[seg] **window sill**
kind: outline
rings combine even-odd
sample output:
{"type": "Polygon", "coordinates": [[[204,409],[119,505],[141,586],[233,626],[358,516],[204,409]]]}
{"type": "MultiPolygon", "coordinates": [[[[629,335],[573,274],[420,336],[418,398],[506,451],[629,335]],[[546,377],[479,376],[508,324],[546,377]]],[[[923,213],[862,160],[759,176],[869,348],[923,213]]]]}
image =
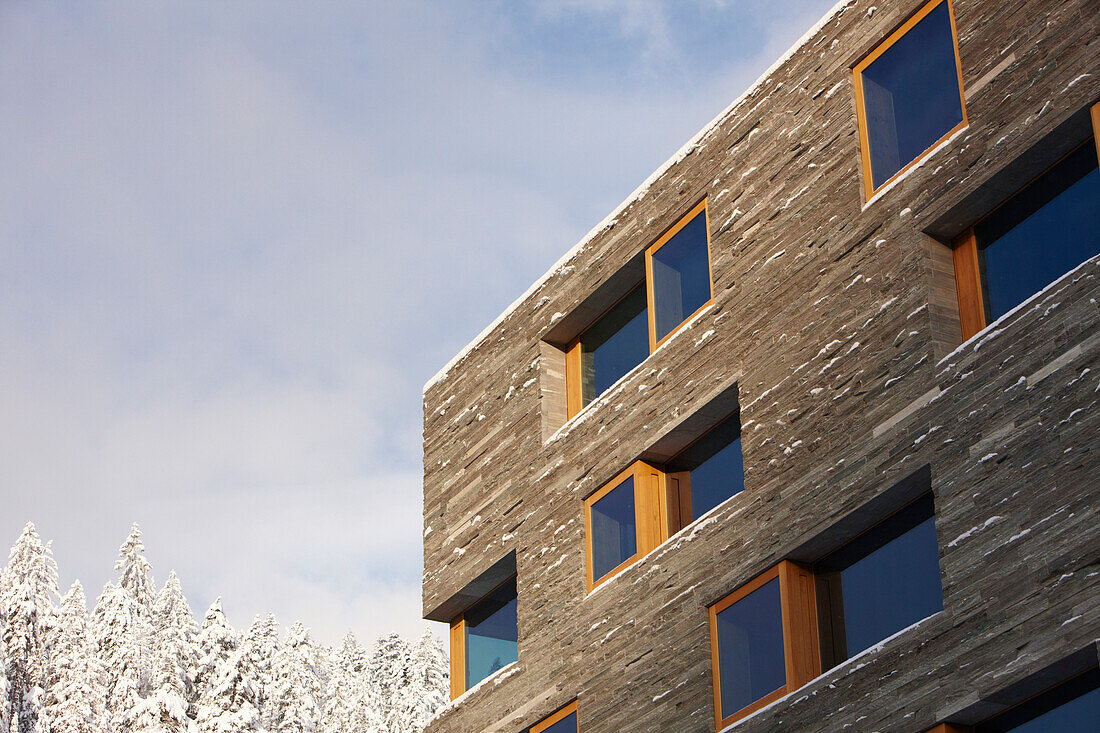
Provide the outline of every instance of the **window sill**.
{"type": "MultiPolygon", "coordinates": [[[[565,422],[544,441],[544,445],[548,445],[568,436],[572,429],[587,420],[598,406],[611,402],[613,397],[620,393],[629,381],[637,376],[655,354],[659,353],[680,336],[685,333],[708,313],[715,309],[716,303],[712,300],[697,311],[674,331],[667,336],[645,359],[629,371],[565,422]]],[[[702,342],[703,338],[699,338],[698,344],[702,342]]]]}

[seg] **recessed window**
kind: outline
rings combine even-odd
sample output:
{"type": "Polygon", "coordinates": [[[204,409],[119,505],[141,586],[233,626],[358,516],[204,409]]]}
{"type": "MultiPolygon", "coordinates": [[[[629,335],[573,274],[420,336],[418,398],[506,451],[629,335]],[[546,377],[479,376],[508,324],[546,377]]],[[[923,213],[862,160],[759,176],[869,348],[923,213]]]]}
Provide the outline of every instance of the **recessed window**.
{"type": "Polygon", "coordinates": [[[451,623],[451,663],[452,697],[456,697],[505,666],[518,660],[518,608],[516,579],[514,575],[471,606],[451,623]]]}
{"type": "Polygon", "coordinates": [[[658,545],[668,535],[665,523],[662,486],[664,475],[660,470],[642,461],[638,461],[584,501],[587,544],[587,570],[589,591],[658,545]]]}
{"type": "Polygon", "coordinates": [[[646,267],[649,290],[650,324],[650,347],[654,348],[661,343],[678,327],[709,302],[712,296],[706,202],[704,200],[693,209],[646,251],[646,267]]]}
{"type": "Polygon", "coordinates": [[[1095,730],[1100,719],[1100,670],[1095,668],[1035,697],[976,727],[975,733],[1048,733],[1052,731],[1086,731],[1095,730]]]}
{"type": "Polygon", "coordinates": [[[672,522],[674,529],[685,526],[744,489],[744,473],[739,414],[734,413],[705,434],[668,462],[665,466],[670,486],[670,504],[672,509],[678,509],[679,521],[672,522]]]}
{"type": "Polygon", "coordinates": [[[939,142],[967,123],[951,0],[933,0],[890,36],[854,68],[855,85],[867,197],[887,183],[939,142]]]}
{"type": "Polygon", "coordinates": [[[568,705],[529,729],[529,733],[578,733],[578,710],[577,701],[568,705]]]}
{"type": "Polygon", "coordinates": [[[571,417],[645,359],[649,353],[646,295],[644,286],[639,284],[598,319],[576,339],[567,352],[567,400],[569,404],[568,413],[571,417]]]}
{"type": "Polygon", "coordinates": [[[1100,252],[1100,175],[1096,150],[1091,139],[1080,146],[960,236],[955,243],[954,258],[963,337],[967,339],[1066,273],[1100,252]]]}
{"type": "Polygon", "coordinates": [[[943,605],[932,495],[926,495],[845,545],[815,565],[823,666],[827,668],[838,664],[912,624],[941,610],[943,605]]]}
{"type": "Polygon", "coordinates": [[[566,346],[566,417],[571,418],[635,367],[688,320],[711,301],[712,294],[706,200],[695,206],[645,251],[645,278],[593,322],[566,346]]]}
{"type": "Polygon", "coordinates": [[[802,685],[820,673],[814,627],[812,577],[807,569],[785,560],[778,566],[759,576],[709,608],[716,726],[720,729],[802,685]]]}

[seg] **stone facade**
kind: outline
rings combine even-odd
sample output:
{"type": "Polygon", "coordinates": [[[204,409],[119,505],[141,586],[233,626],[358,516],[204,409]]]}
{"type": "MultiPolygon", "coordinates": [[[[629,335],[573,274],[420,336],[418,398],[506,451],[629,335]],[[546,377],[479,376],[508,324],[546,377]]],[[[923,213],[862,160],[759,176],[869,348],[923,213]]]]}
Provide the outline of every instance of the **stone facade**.
{"type": "Polygon", "coordinates": [[[1100,98],[1100,3],[1096,0],[954,0],[969,126],[884,192],[864,200],[851,67],[924,3],[920,0],[853,0],[839,4],[786,58],[649,180],[424,390],[424,616],[445,622],[462,610],[497,568],[514,561],[518,577],[519,663],[458,699],[434,720],[428,731],[517,733],[576,698],[582,731],[714,731],[707,606],[784,558],[811,562],[887,514],[910,494],[931,488],[935,498],[944,610],[736,724],[737,731],[924,731],[943,721],[975,722],[1067,665],[1095,664],[1100,627],[1100,409],[1100,257],[1089,261],[962,345],[950,249],[944,243],[1091,133],[1088,108],[1100,98]],[[583,499],[637,459],[654,455],[717,404],[740,403],[746,489],[592,592],[586,593],[583,499]],[[642,251],[703,196],[708,196],[715,302],[579,415],[565,421],[563,343],[641,276],[642,251]]]}

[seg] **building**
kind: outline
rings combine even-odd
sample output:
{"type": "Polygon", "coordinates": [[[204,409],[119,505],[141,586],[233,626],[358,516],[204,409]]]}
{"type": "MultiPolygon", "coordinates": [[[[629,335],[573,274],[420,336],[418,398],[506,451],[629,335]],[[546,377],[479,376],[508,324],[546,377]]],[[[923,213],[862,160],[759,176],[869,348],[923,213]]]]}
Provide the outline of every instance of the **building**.
{"type": "Polygon", "coordinates": [[[427,729],[440,732],[773,731],[906,731],[1097,730],[1100,626],[1100,170],[1100,4],[1094,0],[848,0],[839,4],[758,82],[651,177],[424,388],[424,616],[450,623],[454,700],[427,729]]]}

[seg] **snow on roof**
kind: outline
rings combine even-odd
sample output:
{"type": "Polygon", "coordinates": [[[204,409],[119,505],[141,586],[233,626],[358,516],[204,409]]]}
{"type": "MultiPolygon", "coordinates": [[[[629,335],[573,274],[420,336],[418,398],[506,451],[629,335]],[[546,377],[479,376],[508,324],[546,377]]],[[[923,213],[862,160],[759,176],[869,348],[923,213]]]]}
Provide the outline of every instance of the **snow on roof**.
{"type": "Polygon", "coordinates": [[[747,89],[655,171],[602,221],[594,227],[518,298],[439,370],[423,387],[424,393],[448,376],[453,367],[475,350],[497,326],[549,280],[564,269],[573,258],[598,234],[616,223],[618,215],[632,204],[642,199],[653,184],[667,171],[699,147],[704,140],[716,131],[723,121],[727,118],[783,64],[788,60],[827,24],[856,0],[840,0],[821,19],[808,30],[747,89]]]}

